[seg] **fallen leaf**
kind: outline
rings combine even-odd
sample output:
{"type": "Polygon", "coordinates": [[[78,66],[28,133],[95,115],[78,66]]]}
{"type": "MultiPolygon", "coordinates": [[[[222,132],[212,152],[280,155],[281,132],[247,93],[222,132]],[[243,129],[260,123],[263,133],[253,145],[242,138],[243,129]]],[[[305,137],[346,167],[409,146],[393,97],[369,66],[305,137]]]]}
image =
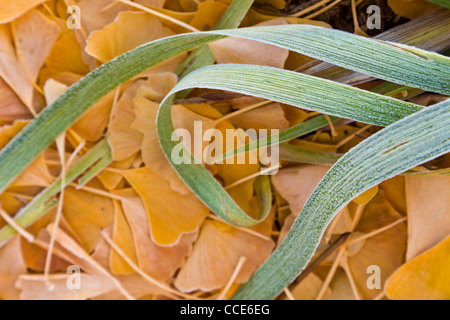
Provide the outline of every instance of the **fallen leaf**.
{"type": "Polygon", "coordinates": [[[414,19],[434,9],[438,8],[438,6],[429,2],[425,0],[388,0],[389,7],[393,10],[395,14],[411,19],[414,19]]]}
{"type": "Polygon", "coordinates": [[[226,5],[218,1],[212,0],[206,0],[198,4],[198,9],[190,23],[194,27],[201,31],[207,31],[212,30],[223,14],[226,11],[227,7],[226,5]]]}
{"type": "MultiPolygon", "coordinates": [[[[217,63],[235,63],[259,65],[283,68],[289,53],[289,50],[251,40],[240,38],[230,37],[212,43],[209,45],[216,59],[217,63]]],[[[288,23],[282,18],[276,19],[261,23],[255,26],[284,25],[288,23]]]]}
{"type": "Polygon", "coordinates": [[[134,243],[136,250],[136,254],[138,265],[144,272],[161,281],[166,281],[174,274],[176,270],[183,266],[187,257],[192,249],[192,243],[197,237],[198,232],[182,235],[179,243],[169,247],[159,246],[153,242],[150,232],[150,227],[147,214],[144,206],[142,202],[134,192],[130,193],[123,190],[114,193],[123,196],[122,204],[124,212],[133,235],[134,243]]]}
{"type": "Polygon", "coordinates": [[[190,292],[195,290],[210,291],[221,288],[227,283],[236,267],[241,257],[245,257],[246,260],[235,281],[237,283],[242,283],[247,281],[255,270],[268,258],[274,246],[273,241],[263,239],[217,221],[206,221],[200,232],[199,238],[196,242],[192,253],[188,259],[185,265],[180,271],[175,281],[175,286],[183,292],[190,292]]]}
{"type": "Polygon", "coordinates": [[[31,9],[37,6],[46,1],[47,0],[16,0],[12,1],[8,0],[0,0],[0,6],[2,9],[0,12],[0,24],[11,22],[31,9]]]}
{"type": "Polygon", "coordinates": [[[403,300],[450,300],[450,237],[448,237],[434,247],[411,260],[397,270],[388,280],[385,286],[386,294],[390,299],[403,300]]]}
{"type": "Polygon", "coordinates": [[[100,240],[102,230],[113,223],[114,213],[113,203],[112,200],[90,192],[82,190],[77,190],[71,187],[65,189],[63,209],[63,214],[64,218],[70,226],[71,231],[84,249],[88,252],[92,252],[100,240]]]}
{"type": "Polygon", "coordinates": [[[0,299],[5,300],[9,300],[18,299],[19,295],[19,291],[14,285],[19,275],[26,273],[26,267],[21,253],[20,242],[20,236],[16,236],[7,243],[7,244],[0,249],[0,261],[5,262],[7,261],[7,263],[0,263],[0,299]]]}
{"type": "Polygon", "coordinates": [[[114,58],[137,47],[142,44],[158,39],[170,36],[174,34],[171,30],[163,27],[158,19],[148,14],[140,12],[121,12],[115,21],[100,30],[92,32],[87,41],[86,51],[92,56],[101,62],[105,63],[114,58]]]}
{"type": "Polygon", "coordinates": [[[24,16],[15,21],[12,26],[15,32],[11,33],[10,27],[6,25],[0,25],[0,47],[3,49],[0,53],[0,75],[3,79],[15,92],[28,108],[33,108],[34,88],[32,81],[36,80],[38,74],[59,34],[59,28],[57,24],[47,18],[42,14],[36,11],[32,11],[24,16]],[[18,57],[16,49],[20,51],[22,55],[18,57]]]}
{"type": "Polygon", "coordinates": [[[450,177],[446,176],[424,177],[408,177],[405,178],[408,219],[408,240],[407,261],[411,259],[433,247],[450,234],[450,177]]]}

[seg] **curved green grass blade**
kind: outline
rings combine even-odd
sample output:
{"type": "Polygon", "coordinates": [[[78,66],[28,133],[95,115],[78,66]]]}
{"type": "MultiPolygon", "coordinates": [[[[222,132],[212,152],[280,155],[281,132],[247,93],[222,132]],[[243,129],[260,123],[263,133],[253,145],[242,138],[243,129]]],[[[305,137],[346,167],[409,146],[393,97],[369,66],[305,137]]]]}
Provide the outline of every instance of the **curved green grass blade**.
{"type": "Polygon", "coordinates": [[[425,162],[433,159],[450,151],[450,99],[439,104],[427,108],[395,123],[367,139],[351,150],[334,165],[319,184],[308,200],[282,244],[275,251],[269,259],[258,269],[249,281],[238,290],[232,299],[270,299],[275,297],[290,283],[296,278],[307,265],[315,251],[328,224],[347,203],[360,194],[383,181],[425,162]]]}
{"type": "MultiPolygon", "coordinates": [[[[386,126],[422,109],[421,106],[366,91],[346,85],[337,83],[327,80],[280,69],[250,65],[225,64],[206,67],[198,70],[188,75],[177,84],[162,102],[157,117],[157,132],[161,146],[169,161],[188,187],[216,214],[229,223],[243,227],[252,226],[265,218],[253,219],[243,212],[240,208],[218,182],[201,164],[197,164],[193,159],[186,163],[177,164],[172,161],[171,154],[179,142],[172,140],[174,129],[171,117],[171,107],[174,95],[178,92],[194,88],[209,88],[237,92],[250,95],[307,109],[376,125],[386,126]]],[[[309,123],[294,127],[283,132],[283,138],[287,139],[290,133],[298,133],[298,127],[309,128],[315,127],[309,123]]],[[[323,116],[310,120],[317,124],[324,124],[323,116]]],[[[267,145],[272,143],[273,136],[269,139],[267,145]]],[[[262,147],[256,141],[256,147],[262,147]]]]}
{"type": "Polygon", "coordinates": [[[7,186],[47,147],[65,130],[71,126],[87,109],[113,89],[149,68],[174,56],[227,36],[237,36],[265,42],[294,50],[304,54],[388,80],[433,91],[445,93],[450,91],[447,79],[450,68],[450,59],[430,52],[420,51],[410,47],[401,49],[394,45],[360,37],[340,31],[307,25],[291,25],[283,26],[263,27],[216,31],[178,35],[158,40],[139,47],[111,61],[91,73],[74,85],[50,106],[49,106],[0,152],[0,192],[4,191],[7,186]]]}

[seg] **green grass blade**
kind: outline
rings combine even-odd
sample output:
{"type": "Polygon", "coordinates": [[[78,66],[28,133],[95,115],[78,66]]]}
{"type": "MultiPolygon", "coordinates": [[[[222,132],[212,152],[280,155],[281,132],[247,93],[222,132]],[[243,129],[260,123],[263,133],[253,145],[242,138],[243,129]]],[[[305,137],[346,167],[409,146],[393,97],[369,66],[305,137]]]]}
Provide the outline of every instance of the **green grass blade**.
{"type": "Polygon", "coordinates": [[[293,145],[284,143],[286,144],[280,144],[279,151],[280,160],[282,160],[299,163],[313,164],[330,165],[334,165],[343,154],[339,154],[323,152],[314,151],[306,149],[293,145]]]}
{"type": "Polygon", "coordinates": [[[111,61],[91,73],[74,85],[50,106],[45,109],[0,152],[0,192],[4,191],[7,186],[47,147],[65,130],[71,126],[87,109],[113,89],[149,68],[174,56],[227,36],[237,36],[265,42],[294,50],[301,53],[388,80],[433,91],[444,92],[450,91],[447,77],[449,73],[450,59],[430,52],[418,51],[413,48],[406,49],[386,43],[360,37],[347,33],[330,29],[304,25],[290,25],[284,26],[261,27],[185,34],[157,40],[137,48],[111,61]],[[346,48],[345,53],[341,48],[346,48]]]}
{"type": "Polygon", "coordinates": [[[282,244],[277,248],[273,254],[255,273],[249,281],[238,290],[232,299],[270,299],[275,297],[290,283],[296,278],[307,265],[315,251],[328,224],[347,203],[360,194],[383,181],[425,162],[433,159],[450,151],[450,99],[439,104],[427,108],[395,123],[367,139],[351,150],[334,165],[319,184],[308,200],[282,244]]]}
{"type": "MultiPolygon", "coordinates": [[[[213,30],[230,29],[237,28],[255,0],[234,0],[230,5],[214,27],[213,30]]],[[[205,66],[211,65],[215,62],[215,58],[208,46],[203,47],[195,50],[180,66],[177,70],[176,73],[180,79],[191,72],[205,66]]],[[[181,99],[185,97],[188,93],[185,93],[177,97],[181,99]]]]}
{"type": "Polygon", "coordinates": [[[170,94],[187,89],[196,88],[206,88],[230,91],[262,98],[299,107],[307,110],[316,111],[333,116],[350,119],[374,125],[386,126],[406,116],[423,108],[418,105],[363,90],[328,80],[281,69],[251,65],[229,64],[205,67],[190,74],[177,84],[170,94]]]}
{"type": "MultiPolygon", "coordinates": [[[[13,218],[17,224],[24,228],[28,227],[40,218],[52,208],[56,204],[48,201],[55,195],[60,192],[61,188],[62,179],[58,178],[48,187],[37,196],[13,218]]],[[[105,138],[95,146],[71,168],[67,172],[65,178],[65,187],[71,183],[80,175],[97,162],[111,157],[111,150],[105,138]]],[[[0,230],[0,247],[13,237],[17,233],[11,226],[7,225],[0,230]]]]}

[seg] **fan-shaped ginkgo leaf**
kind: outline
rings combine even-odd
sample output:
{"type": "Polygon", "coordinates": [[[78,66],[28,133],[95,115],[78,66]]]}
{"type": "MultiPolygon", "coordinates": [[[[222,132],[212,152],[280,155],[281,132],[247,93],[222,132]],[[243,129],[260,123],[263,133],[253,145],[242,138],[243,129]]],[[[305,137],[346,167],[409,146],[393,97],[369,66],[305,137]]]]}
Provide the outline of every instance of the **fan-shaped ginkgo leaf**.
{"type": "Polygon", "coordinates": [[[431,248],[441,241],[450,234],[450,177],[446,176],[441,176],[419,177],[409,176],[405,178],[408,220],[408,240],[407,261],[431,248]]]}
{"type": "Polygon", "coordinates": [[[123,175],[140,197],[147,211],[152,239],[157,245],[164,246],[171,246],[179,243],[182,235],[193,232],[197,230],[209,211],[194,194],[183,195],[173,190],[168,182],[162,177],[149,168],[142,168],[138,169],[121,171],[123,175]]]}
{"type": "Polygon", "coordinates": [[[47,0],[17,0],[13,1],[7,0],[0,0],[0,9],[1,7],[0,16],[0,24],[10,22],[20,16],[24,14],[31,9],[46,1],[47,0]]]}
{"type": "Polygon", "coordinates": [[[101,30],[95,31],[91,34],[87,42],[86,51],[92,56],[104,63],[142,44],[161,38],[167,37],[175,34],[170,30],[163,27],[158,19],[148,14],[139,12],[120,12],[116,20],[101,30]]]}
{"type": "Polygon", "coordinates": [[[247,258],[235,281],[237,283],[242,283],[248,280],[251,275],[258,266],[269,257],[274,245],[273,241],[261,238],[217,221],[206,221],[200,232],[199,238],[195,244],[192,254],[188,259],[185,266],[180,271],[176,279],[175,284],[177,288],[184,292],[188,292],[196,290],[210,291],[221,288],[227,283],[242,256],[247,258]]]}
{"type": "Polygon", "coordinates": [[[385,286],[386,294],[390,299],[419,300],[450,300],[450,237],[448,237],[431,249],[411,260],[397,270],[388,280],[385,286]]]}
{"type": "Polygon", "coordinates": [[[121,190],[114,193],[123,196],[122,203],[123,209],[129,226],[133,236],[137,259],[139,267],[153,277],[164,282],[171,277],[185,262],[186,258],[192,249],[192,243],[196,238],[198,233],[196,232],[181,236],[179,243],[169,247],[162,247],[155,244],[151,238],[148,217],[144,206],[142,202],[134,191],[130,193],[126,190],[121,190]]]}

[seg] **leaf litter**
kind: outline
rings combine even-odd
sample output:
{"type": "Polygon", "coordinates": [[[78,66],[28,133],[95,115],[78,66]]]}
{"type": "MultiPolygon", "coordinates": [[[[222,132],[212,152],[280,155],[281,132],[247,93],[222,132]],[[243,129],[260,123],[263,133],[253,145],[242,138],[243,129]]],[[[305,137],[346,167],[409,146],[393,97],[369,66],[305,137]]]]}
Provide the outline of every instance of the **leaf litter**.
{"type": "MultiPolygon", "coordinates": [[[[0,248],[0,299],[101,299],[202,298],[206,299],[229,298],[269,256],[286,235],[308,198],[330,167],[282,161],[280,171],[271,178],[273,200],[271,213],[266,220],[249,229],[232,226],[211,214],[208,209],[180,179],[161,150],[157,136],[155,121],[159,103],[178,81],[175,72],[188,55],[182,54],[145,71],[118,88],[99,101],[21,174],[0,197],[1,212],[0,227],[9,223],[20,233],[0,248]],[[59,177],[64,176],[71,166],[105,136],[107,139],[112,157],[87,184],[72,183],[56,196],[60,208],[53,208],[26,230],[12,223],[11,218],[59,177]],[[82,291],[67,290],[68,265],[80,266],[82,291]]],[[[90,71],[116,57],[149,41],[195,30],[212,30],[233,1],[149,0],[130,1],[88,0],[75,1],[83,13],[81,30],[65,28],[67,6],[73,1],[18,1],[0,0],[0,96],[0,145],[1,149],[30,122],[32,118],[90,71]]],[[[330,224],[313,258],[321,261],[309,273],[285,289],[280,299],[449,299],[448,251],[449,183],[447,176],[438,175],[431,177],[398,176],[371,189],[348,204],[330,224]],[[380,267],[380,287],[368,288],[368,266],[380,267]],[[343,235],[347,239],[337,247],[332,246],[343,235]]],[[[219,101],[205,101],[200,104],[178,104],[171,109],[175,127],[193,132],[195,120],[201,122],[204,129],[284,129],[304,122],[318,114],[286,105],[249,97],[219,101]]],[[[217,63],[241,63],[297,70],[313,60],[274,46],[240,38],[227,38],[208,45],[217,63]]],[[[205,166],[243,210],[255,218],[259,207],[255,193],[255,180],[262,166],[258,164],[217,164],[205,166]]],[[[323,128],[287,143],[313,151],[335,153],[344,153],[380,129],[355,122],[323,128]]],[[[242,21],[242,26],[295,24],[330,25],[313,17],[299,18],[310,12],[328,11],[324,1],[297,15],[281,13],[287,1],[258,0],[242,21]]],[[[399,1],[389,0],[389,5],[397,15],[412,19],[420,12],[434,9],[433,5],[419,1],[405,11],[399,1]]],[[[230,149],[224,148],[224,153],[248,142],[249,136],[244,136],[230,149]]],[[[209,90],[195,89],[187,99],[205,95],[209,90]]],[[[431,170],[446,169],[449,163],[445,159],[431,170]]]]}

